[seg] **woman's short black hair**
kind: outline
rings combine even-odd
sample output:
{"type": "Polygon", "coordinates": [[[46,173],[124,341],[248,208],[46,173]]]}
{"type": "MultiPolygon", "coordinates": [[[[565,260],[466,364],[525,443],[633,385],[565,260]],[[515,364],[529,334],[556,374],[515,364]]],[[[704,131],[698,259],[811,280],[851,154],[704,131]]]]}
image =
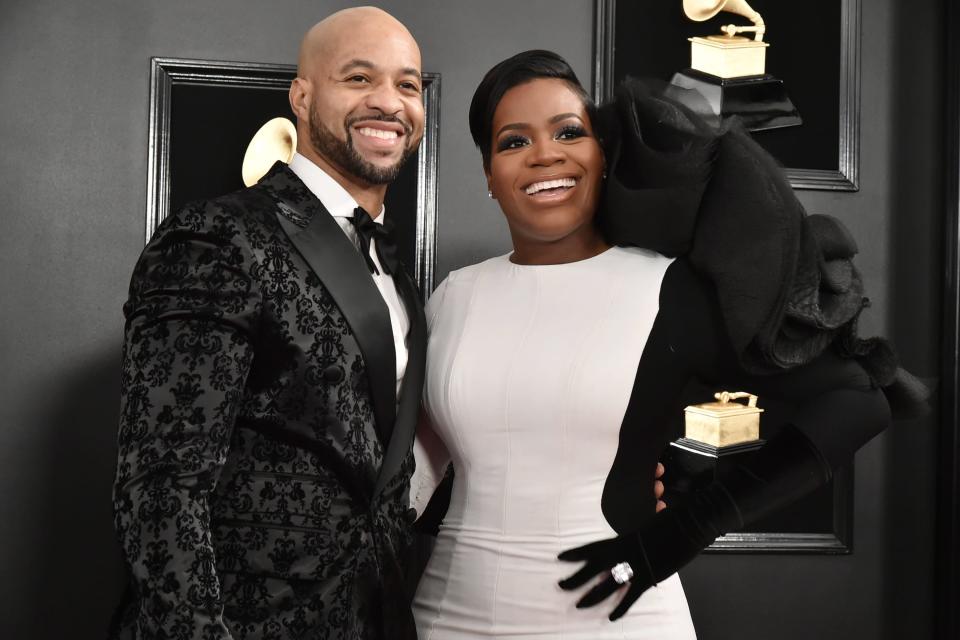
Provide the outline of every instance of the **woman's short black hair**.
{"type": "Polygon", "coordinates": [[[471,134],[482,155],[485,168],[489,168],[492,142],[492,127],[495,111],[504,94],[513,87],[541,78],[564,80],[573,92],[581,99],[592,122],[595,121],[596,108],[590,96],[580,83],[576,75],[568,63],[560,56],[552,51],[542,50],[529,50],[510,57],[496,65],[487,72],[475,92],[470,105],[469,120],[471,134]]]}

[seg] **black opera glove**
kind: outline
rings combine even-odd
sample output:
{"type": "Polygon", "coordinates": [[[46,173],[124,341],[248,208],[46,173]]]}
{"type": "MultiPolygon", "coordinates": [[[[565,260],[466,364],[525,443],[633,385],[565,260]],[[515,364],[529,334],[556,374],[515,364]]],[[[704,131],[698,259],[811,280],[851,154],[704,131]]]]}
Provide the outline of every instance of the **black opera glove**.
{"type": "Polygon", "coordinates": [[[560,587],[567,590],[577,589],[595,576],[607,574],[606,578],[590,590],[577,603],[578,608],[595,606],[629,581],[629,588],[609,617],[611,621],[620,618],[646,590],[676,572],[723,533],[741,528],[792,502],[829,481],[831,474],[830,467],[810,440],[796,427],[787,425],[751,459],[740,464],[723,478],[692,494],[689,502],[681,507],[669,507],[655,515],[648,526],[638,531],[565,551],[558,556],[560,560],[586,563],[577,573],[559,582],[560,587]],[[625,580],[623,563],[627,563],[632,576],[625,580]],[[619,584],[613,573],[621,573],[619,584]]]}

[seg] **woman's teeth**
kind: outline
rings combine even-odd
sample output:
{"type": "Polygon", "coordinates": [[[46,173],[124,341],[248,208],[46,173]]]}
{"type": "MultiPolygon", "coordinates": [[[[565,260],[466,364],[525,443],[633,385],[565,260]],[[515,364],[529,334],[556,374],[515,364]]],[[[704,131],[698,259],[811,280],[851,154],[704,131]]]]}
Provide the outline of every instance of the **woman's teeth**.
{"type": "Polygon", "coordinates": [[[382,139],[396,139],[398,135],[397,131],[377,129],[367,127],[363,127],[356,130],[362,135],[376,137],[382,139]]]}
{"type": "Polygon", "coordinates": [[[575,186],[576,182],[574,178],[563,178],[538,182],[529,185],[525,190],[527,195],[533,195],[541,191],[559,188],[570,188],[575,186]]]}

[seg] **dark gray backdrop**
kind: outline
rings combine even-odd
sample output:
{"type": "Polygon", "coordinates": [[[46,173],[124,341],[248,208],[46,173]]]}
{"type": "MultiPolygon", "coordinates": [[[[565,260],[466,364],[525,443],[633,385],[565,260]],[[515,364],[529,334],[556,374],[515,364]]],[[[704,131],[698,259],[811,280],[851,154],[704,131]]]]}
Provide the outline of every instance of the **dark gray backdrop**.
{"type": "MultiPolygon", "coordinates": [[[[0,638],[48,640],[99,638],[122,586],[109,505],[116,428],[121,309],[131,268],[144,243],[149,56],[290,63],[306,27],[346,2],[293,0],[280,3],[176,0],[69,2],[4,0],[0,6],[0,203],[0,299],[3,307],[0,340],[0,576],[0,638]]],[[[702,639],[931,637],[935,417],[897,426],[861,451],[856,462],[855,554],[843,557],[733,556],[701,558],[682,573],[702,639]]],[[[854,230],[861,244],[860,264],[875,303],[864,317],[865,330],[894,337],[908,366],[924,376],[935,376],[938,355],[942,196],[941,2],[869,0],[863,15],[861,189],[856,193],[801,192],[808,211],[838,215],[854,230]]],[[[498,60],[523,48],[544,47],[562,52],[588,84],[592,67],[592,0],[394,1],[381,3],[409,26],[422,46],[425,70],[442,73],[437,275],[508,249],[508,234],[486,192],[479,159],[467,132],[467,104],[482,73],[498,60]]]]}

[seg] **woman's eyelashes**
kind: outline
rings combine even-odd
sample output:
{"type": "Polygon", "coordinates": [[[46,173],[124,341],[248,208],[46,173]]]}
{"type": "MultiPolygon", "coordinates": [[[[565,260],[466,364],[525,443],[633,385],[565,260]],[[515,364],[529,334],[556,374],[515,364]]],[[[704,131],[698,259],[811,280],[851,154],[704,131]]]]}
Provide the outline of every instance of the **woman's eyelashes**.
{"type": "MultiPolygon", "coordinates": [[[[575,140],[589,135],[587,131],[583,126],[572,124],[561,126],[554,134],[552,140],[567,141],[575,140]]],[[[503,137],[498,142],[496,151],[500,152],[519,148],[530,145],[531,141],[529,137],[517,134],[512,134],[503,137]]]]}
{"type": "Polygon", "coordinates": [[[519,148],[529,144],[529,139],[520,135],[513,134],[513,135],[504,136],[498,141],[497,148],[498,151],[504,151],[519,148]]]}
{"type": "Polygon", "coordinates": [[[585,128],[579,125],[571,124],[562,127],[558,130],[555,136],[555,139],[562,140],[572,140],[587,136],[588,134],[585,128]]]}

